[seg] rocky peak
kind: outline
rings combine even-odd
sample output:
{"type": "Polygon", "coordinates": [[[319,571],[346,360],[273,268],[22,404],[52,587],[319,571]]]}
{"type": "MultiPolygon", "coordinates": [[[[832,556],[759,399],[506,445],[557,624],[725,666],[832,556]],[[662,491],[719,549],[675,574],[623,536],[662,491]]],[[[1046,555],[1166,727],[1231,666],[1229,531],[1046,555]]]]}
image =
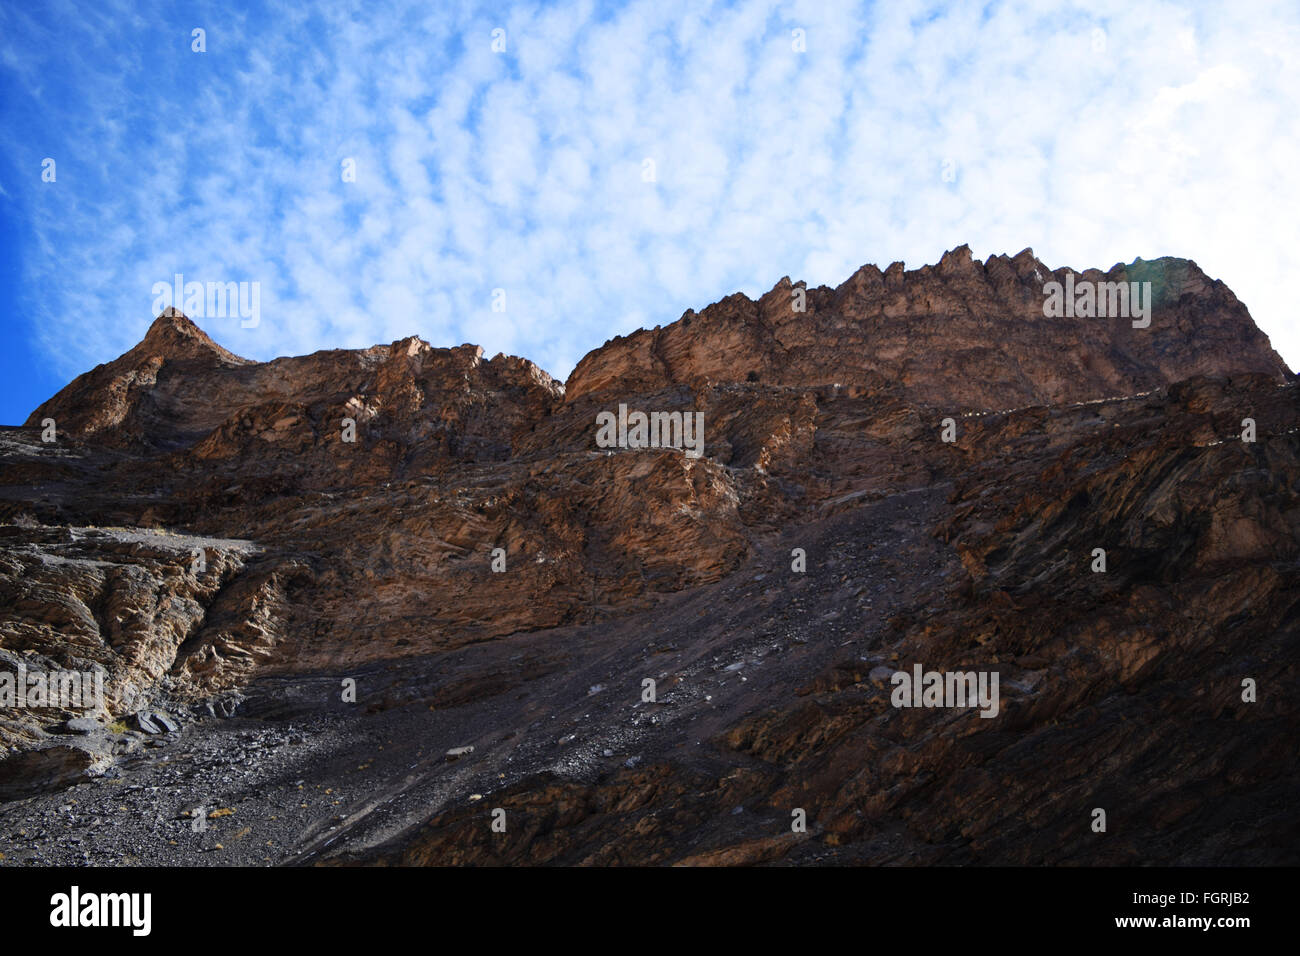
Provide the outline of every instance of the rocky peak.
{"type": "Polygon", "coordinates": [[[1097,281],[1151,281],[1154,309],[1149,328],[1134,328],[1131,316],[1046,318],[1046,284],[1073,270],[1047,268],[1028,247],[1012,257],[998,255],[981,264],[964,244],[944,254],[937,265],[910,271],[896,261],[883,271],[864,265],[835,290],[807,289],[802,312],[785,277],[757,305],[734,294],[703,310],[696,318],[608,342],[580,360],[565,386],[570,402],[587,394],[744,380],[752,372],[783,386],[810,388],[836,383],[863,388],[881,380],[895,382],[911,399],[955,410],[984,410],[1096,399],[1141,392],[1197,374],[1258,373],[1285,382],[1289,370],[1227,286],[1207,278],[1188,260],[1167,258],[1075,274],[1097,281]]]}
{"type": "Polygon", "coordinates": [[[238,364],[251,364],[251,360],[245,359],[220,346],[181,311],[169,306],[160,313],[150,326],[142,340],[127,355],[172,359],[211,356],[223,361],[238,364]]]}
{"type": "Polygon", "coordinates": [[[948,252],[942,256],[938,265],[938,271],[944,275],[951,275],[971,270],[977,263],[973,260],[971,249],[966,243],[948,252]]]}
{"type": "Polygon", "coordinates": [[[263,388],[260,365],[222,348],[180,311],[170,307],[157,317],[140,343],[121,357],[78,378],[34,413],[28,424],[53,416],[63,429],[115,443],[162,442],[168,447],[193,444],[267,389],[297,405],[375,390],[377,400],[401,409],[412,435],[430,405],[453,401],[494,402],[537,390],[537,395],[505,417],[519,427],[533,428],[551,401],[720,383],[757,381],[789,387],[818,388],[834,384],[862,390],[892,382],[903,397],[956,411],[997,409],[1135,394],[1198,374],[1256,373],[1286,382],[1289,371],[1230,290],[1186,259],[1162,258],[1077,273],[1094,281],[1151,281],[1154,306],[1150,328],[1135,328],[1123,318],[1044,318],[1045,283],[1063,278],[1068,269],[1049,270],[1029,249],[979,262],[965,243],[945,253],[937,264],[909,272],[897,261],[884,270],[865,264],[836,289],[810,288],[785,276],[756,301],[739,292],[663,327],[615,338],[583,358],[563,386],[527,359],[485,361],[479,345],[436,348],[415,336],[363,351],[338,350],[301,358],[277,359],[263,388]]]}

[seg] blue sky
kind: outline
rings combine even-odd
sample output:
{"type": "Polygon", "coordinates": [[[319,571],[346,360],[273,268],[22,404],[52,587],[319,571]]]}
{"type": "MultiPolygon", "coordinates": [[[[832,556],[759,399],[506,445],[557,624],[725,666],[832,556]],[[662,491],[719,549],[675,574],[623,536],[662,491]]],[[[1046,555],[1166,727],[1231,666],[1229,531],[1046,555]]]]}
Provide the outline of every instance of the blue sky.
{"type": "Polygon", "coordinates": [[[1293,3],[916,3],[758,2],[508,3],[216,4],[54,1],[0,6],[0,221],[1,423],[15,423],[75,375],[128,349],[149,326],[156,282],[258,282],[261,321],[246,329],[237,315],[195,317],[219,343],[251,359],[381,343],[416,334],[440,347],[468,342],[531,358],[562,379],[585,353],[614,335],[669,322],[737,290],[758,296],[783,276],[836,286],[863,263],[923,265],[965,241],[979,258],[1030,246],[1050,266],[1105,267],[1140,256],[1184,255],[1233,288],[1293,368],[1300,364],[1300,333],[1289,285],[1299,229],[1300,8],[1293,3]],[[45,159],[55,160],[55,181],[42,181],[45,159]]]}

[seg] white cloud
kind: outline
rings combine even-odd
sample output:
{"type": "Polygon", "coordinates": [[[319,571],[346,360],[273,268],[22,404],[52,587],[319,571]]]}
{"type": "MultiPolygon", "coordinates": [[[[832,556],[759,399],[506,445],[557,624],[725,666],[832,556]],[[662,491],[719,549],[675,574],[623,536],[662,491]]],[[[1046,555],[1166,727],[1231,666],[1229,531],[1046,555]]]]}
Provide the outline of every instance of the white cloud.
{"type": "Polygon", "coordinates": [[[203,17],[210,53],[190,53],[189,30],[160,4],[121,4],[41,12],[10,6],[0,13],[0,68],[11,91],[29,105],[0,117],[6,155],[4,195],[22,214],[29,313],[59,374],[73,375],[130,347],[149,323],[150,285],[182,271],[189,279],[262,282],[262,324],[245,331],[236,318],[199,321],[228,348],[258,359],[420,335],[443,347],[468,342],[528,356],[559,376],[609,336],[663,323],[739,289],[757,296],[784,275],[834,286],[865,262],[929,262],[964,241],[981,257],[1031,246],[1049,264],[1104,267],[1140,256],[1185,255],[1234,288],[1291,364],[1300,364],[1300,336],[1287,285],[1298,236],[1296,99],[1300,86],[1300,11],[1272,7],[1244,15],[1237,4],[1120,3],[979,5],[772,3],[743,0],[728,7],[645,0],[609,12],[590,3],[430,10],[417,2],[309,9],[288,2],[236,17],[217,10],[203,17]],[[58,184],[39,182],[42,156],[59,158],[58,184]],[[507,312],[491,312],[492,289],[507,289],[507,312]],[[506,29],[507,53],[491,52],[493,28],[506,29]],[[356,183],[341,181],[341,161],[356,159],[356,183]],[[792,30],[804,30],[806,52],[792,50],[792,30]],[[654,159],[655,182],[642,181],[644,159],[654,159]]]}

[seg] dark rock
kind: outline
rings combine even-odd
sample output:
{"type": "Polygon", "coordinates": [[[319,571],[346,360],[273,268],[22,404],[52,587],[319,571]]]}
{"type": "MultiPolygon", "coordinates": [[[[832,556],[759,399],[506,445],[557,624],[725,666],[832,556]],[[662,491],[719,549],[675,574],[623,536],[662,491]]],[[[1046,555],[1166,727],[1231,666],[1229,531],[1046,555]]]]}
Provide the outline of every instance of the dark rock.
{"type": "Polygon", "coordinates": [[[79,717],[70,719],[64,722],[63,728],[66,733],[85,735],[97,733],[104,730],[103,724],[93,718],[79,717]]]}
{"type": "Polygon", "coordinates": [[[79,746],[57,745],[24,752],[0,761],[0,801],[12,800],[37,794],[57,791],[85,779],[87,772],[94,762],[94,753],[79,746]]]}
{"type": "Polygon", "coordinates": [[[169,715],[161,711],[157,711],[152,713],[153,722],[163,729],[163,731],[171,733],[178,732],[180,728],[179,724],[169,715]]]}
{"type": "Polygon", "coordinates": [[[140,711],[132,715],[132,720],[138,729],[144,733],[154,735],[179,731],[179,725],[168,715],[160,711],[140,711]]]}

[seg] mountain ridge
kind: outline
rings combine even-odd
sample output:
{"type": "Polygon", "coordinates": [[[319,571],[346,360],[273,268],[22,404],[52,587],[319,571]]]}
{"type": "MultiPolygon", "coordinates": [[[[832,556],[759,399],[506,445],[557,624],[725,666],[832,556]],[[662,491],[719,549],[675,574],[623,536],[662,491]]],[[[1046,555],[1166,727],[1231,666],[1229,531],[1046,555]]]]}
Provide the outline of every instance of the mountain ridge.
{"type": "Polygon", "coordinates": [[[1300,788],[1288,748],[1300,729],[1295,663],[1300,649],[1300,389],[1229,289],[1180,259],[1080,274],[1152,281],[1152,324],[1043,316],[1045,269],[1029,251],[978,265],[959,247],[932,268],[862,268],[837,289],[807,289],[805,314],[786,279],[756,300],[739,295],[592,351],[564,386],[528,360],[418,340],[248,363],[173,313],[154,321],[146,344],[83,376],[40,408],[58,424],[53,442],[38,421],[0,431],[0,669],[103,671],[104,707],[87,716],[58,708],[0,708],[0,831],[41,834],[4,852],[10,861],[84,863],[71,834],[100,862],[190,863],[545,863],[1202,864],[1296,862],[1300,788]],[[916,666],[1000,674],[999,716],[891,706],[888,677],[916,666]],[[671,447],[597,445],[596,416],[619,407],[703,416],[702,457],[671,447]],[[114,813],[114,828],[53,827],[72,785],[89,820],[114,813]],[[239,813],[194,836],[186,808],[213,799],[239,813]],[[506,810],[510,838],[489,830],[487,808],[506,810]],[[1111,813],[1111,833],[1088,830],[1095,807],[1111,813]],[[791,832],[792,809],[807,812],[807,833],[791,832]]]}
{"type": "MultiPolygon", "coordinates": [[[[1042,317],[1042,283],[1063,278],[1070,268],[1047,269],[1029,249],[980,262],[965,244],[945,253],[938,263],[907,271],[899,261],[884,269],[864,264],[839,286],[808,289],[785,277],[756,300],[737,292],[667,325],[616,336],[584,355],[562,385],[564,402],[620,389],[639,393],[673,386],[747,380],[806,388],[832,384],[874,388],[893,381],[915,399],[961,411],[1088,400],[1148,390],[1199,374],[1260,373],[1286,381],[1293,375],[1225,283],[1206,277],[1194,261],[1165,257],[1076,273],[1080,281],[1152,281],[1157,298],[1150,331],[1110,318],[1054,320],[1042,317]],[[994,332],[1008,332],[1014,322],[1035,342],[997,343],[994,332]],[[959,389],[952,381],[958,371],[972,381],[959,389]],[[795,311],[797,291],[803,293],[804,312],[795,311]]],[[[169,308],[155,320],[143,340],[122,356],[79,377],[29,415],[27,426],[52,416],[80,434],[99,433],[130,418],[128,397],[155,386],[158,368],[168,362],[209,360],[220,369],[302,362],[320,355],[370,355],[386,348],[391,352],[453,354],[457,349],[483,352],[477,345],[437,348],[415,336],[360,350],[334,350],[257,362],[239,357],[218,344],[179,311],[169,308]],[[83,411],[98,401],[107,407],[97,414],[83,411]]],[[[541,385],[560,384],[530,360],[501,354],[488,361],[509,363],[541,385]]]]}

